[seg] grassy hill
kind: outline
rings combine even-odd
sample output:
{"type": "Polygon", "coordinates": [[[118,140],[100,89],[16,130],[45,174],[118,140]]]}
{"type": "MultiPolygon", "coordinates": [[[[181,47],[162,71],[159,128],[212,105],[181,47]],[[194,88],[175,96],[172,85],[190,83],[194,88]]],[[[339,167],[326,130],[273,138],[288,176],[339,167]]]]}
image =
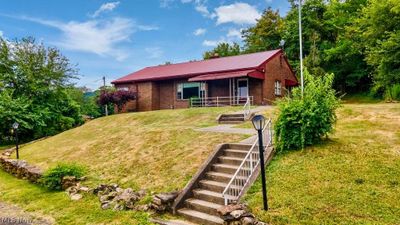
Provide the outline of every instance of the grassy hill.
{"type": "MultiPolygon", "coordinates": [[[[268,195],[271,209],[267,212],[262,210],[261,184],[259,180],[253,186],[244,199],[259,218],[271,224],[398,224],[400,216],[400,119],[400,104],[346,104],[338,110],[338,120],[335,133],[326,141],[318,145],[299,151],[276,155],[267,170],[268,195]]],[[[193,128],[213,125],[218,113],[238,110],[238,108],[214,108],[204,109],[171,110],[118,115],[91,121],[83,126],[22,148],[21,153],[22,158],[46,168],[60,161],[72,161],[88,166],[91,183],[114,181],[129,186],[144,188],[159,191],[181,189],[202,162],[218,143],[239,140],[244,136],[195,132],[193,128]]],[[[72,203],[63,192],[49,192],[42,188],[11,176],[0,170],[0,201],[12,202],[29,211],[53,217],[60,224],[148,224],[148,214],[136,212],[117,212],[110,210],[101,210],[97,199],[90,194],[80,201],[72,203]]],[[[248,122],[240,127],[251,127],[248,122]]],[[[274,115],[271,111],[267,115],[274,115]]]]}
{"type": "Polygon", "coordinates": [[[261,185],[259,179],[248,193],[245,199],[256,214],[264,221],[274,224],[400,224],[400,104],[345,104],[339,111],[335,132],[330,138],[319,145],[302,150],[278,155],[274,158],[267,170],[267,180],[270,211],[266,212],[261,209],[262,204],[261,185]]]}
{"type": "Polygon", "coordinates": [[[103,182],[115,182],[127,187],[150,189],[157,191],[168,191],[178,189],[182,189],[201,164],[219,143],[239,141],[247,136],[233,135],[193,131],[197,128],[216,124],[215,119],[219,113],[236,111],[241,108],[227,107],[223,108],[168,110],[114,115],[93,120],[80,127],[62,133],[53,137],[22,147],[20,151],[20,158],[46,169],[60,162],[74,162],[88,167],[90,182],[96,184],[103,182]]]}

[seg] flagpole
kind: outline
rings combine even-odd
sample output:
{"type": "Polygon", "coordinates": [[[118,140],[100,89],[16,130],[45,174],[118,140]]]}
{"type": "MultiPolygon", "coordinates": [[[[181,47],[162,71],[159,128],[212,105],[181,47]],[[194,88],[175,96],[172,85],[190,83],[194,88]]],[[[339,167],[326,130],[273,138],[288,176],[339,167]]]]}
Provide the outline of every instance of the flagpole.
{"type": "Polygon", "coordinates": [[[303,59],[302,42],[302,30],[301,13],[301,0],[299,0],[298,12],[299,18],[299,35],[300,53],[300,67],[301,85],[301,91],[303,97],[304,90],[304,86],[303,69],[303,59]]]}

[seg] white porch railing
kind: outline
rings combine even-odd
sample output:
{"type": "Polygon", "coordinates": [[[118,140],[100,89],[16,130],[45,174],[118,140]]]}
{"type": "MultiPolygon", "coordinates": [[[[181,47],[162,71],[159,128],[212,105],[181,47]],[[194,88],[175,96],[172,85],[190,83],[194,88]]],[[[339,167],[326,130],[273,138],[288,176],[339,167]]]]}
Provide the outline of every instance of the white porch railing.
{"type": "MultiPolygon", "coordinates": [[[[247,154],[224,190],[222,194],[225,201],[225,206],[232,202],[237,200],[241,196],[244,189],[250,180],[253,174],[256,170],[260,162],[259,147],[258,137],[254,142],[247,154]]],[[[272,145],[272,123],[270,118],[263,129],[263,137],[262,135],[263,141],[264,153],[267,148],[272,145]]]]}
{"type": "Polygon", "coordinates": [[[190,101],[190,106],[193,107],[214,107],[233,106],[246,105],[248,101],[249,103],[249,107],[253,102],[253,96],[244,97],[234,96],[233,97],[227,96],[219,96],[215,97],[194,98],[193,97],[190,101]]]}

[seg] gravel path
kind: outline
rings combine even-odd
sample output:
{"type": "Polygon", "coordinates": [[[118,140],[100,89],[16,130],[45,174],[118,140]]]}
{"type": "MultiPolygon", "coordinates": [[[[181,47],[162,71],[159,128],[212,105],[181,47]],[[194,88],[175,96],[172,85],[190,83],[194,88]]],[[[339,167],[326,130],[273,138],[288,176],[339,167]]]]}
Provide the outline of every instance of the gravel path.
{"type": "Polygon", "coordinates": [[[50,225],[54,224],[54,219],[50,217],[45,217],[36,213],[33,213],[27,212],[18,207],[17,206],[6,203],[0,201],[0,225],[50,225]]]}

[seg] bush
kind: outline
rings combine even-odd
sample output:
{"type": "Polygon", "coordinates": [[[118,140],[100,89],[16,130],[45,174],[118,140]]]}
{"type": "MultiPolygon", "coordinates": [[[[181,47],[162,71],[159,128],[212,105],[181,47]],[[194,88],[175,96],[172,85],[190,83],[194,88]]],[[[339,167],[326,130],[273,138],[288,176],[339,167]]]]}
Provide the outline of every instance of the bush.
{"type": "Polygon", "coordinates": [[[121,90],[118,90],[114,91],[105,91],[101,93],[98,100],[98,104],[102,105],[115,104],[117,107],[119,112],[121,112],[123,108],[124,105],[128,102],[132,100],[136,100],[136,96],[137,96],[136,92],[130,91],[121,90]]]}
{"type": "Polygon", "coordinates": [[[385,94],[385,99],[390,101],[395,100],[400,100],[400,84],[395,84],[393,85],[387,89],[386,93],[385,94]]]}
{"type": "Polygon", "coordinates": [[[303,99],[301,93],[301,87],[297,87],[293,89],[291,97],[286,97],[278,102],[279,114],[275,123],[275,136],[276,146],[278,151],[293,149],[300,149],[320,141],[323,136],[325,136],[332,131],[336,118],[335,111],[339,105],[339,101],[336,96],[336,94],[332,87],[334,76],[333,74],[328,74],[324,76],[315,77],[309,74],[306,69],[304,72],[305,85],[303,99]]]}
{"type": "Polygon", "coordinates": [[[74,164],[58,164],[57,166],[46,171],[42,177],[40,181],[41,184],[46,187],[52,190],[61,190],[62,182],[63,177],[68,176],[75,176],[76,178],[80,178],[84,175],[85,171],[85,169],[81,166],[74,164]]]}

